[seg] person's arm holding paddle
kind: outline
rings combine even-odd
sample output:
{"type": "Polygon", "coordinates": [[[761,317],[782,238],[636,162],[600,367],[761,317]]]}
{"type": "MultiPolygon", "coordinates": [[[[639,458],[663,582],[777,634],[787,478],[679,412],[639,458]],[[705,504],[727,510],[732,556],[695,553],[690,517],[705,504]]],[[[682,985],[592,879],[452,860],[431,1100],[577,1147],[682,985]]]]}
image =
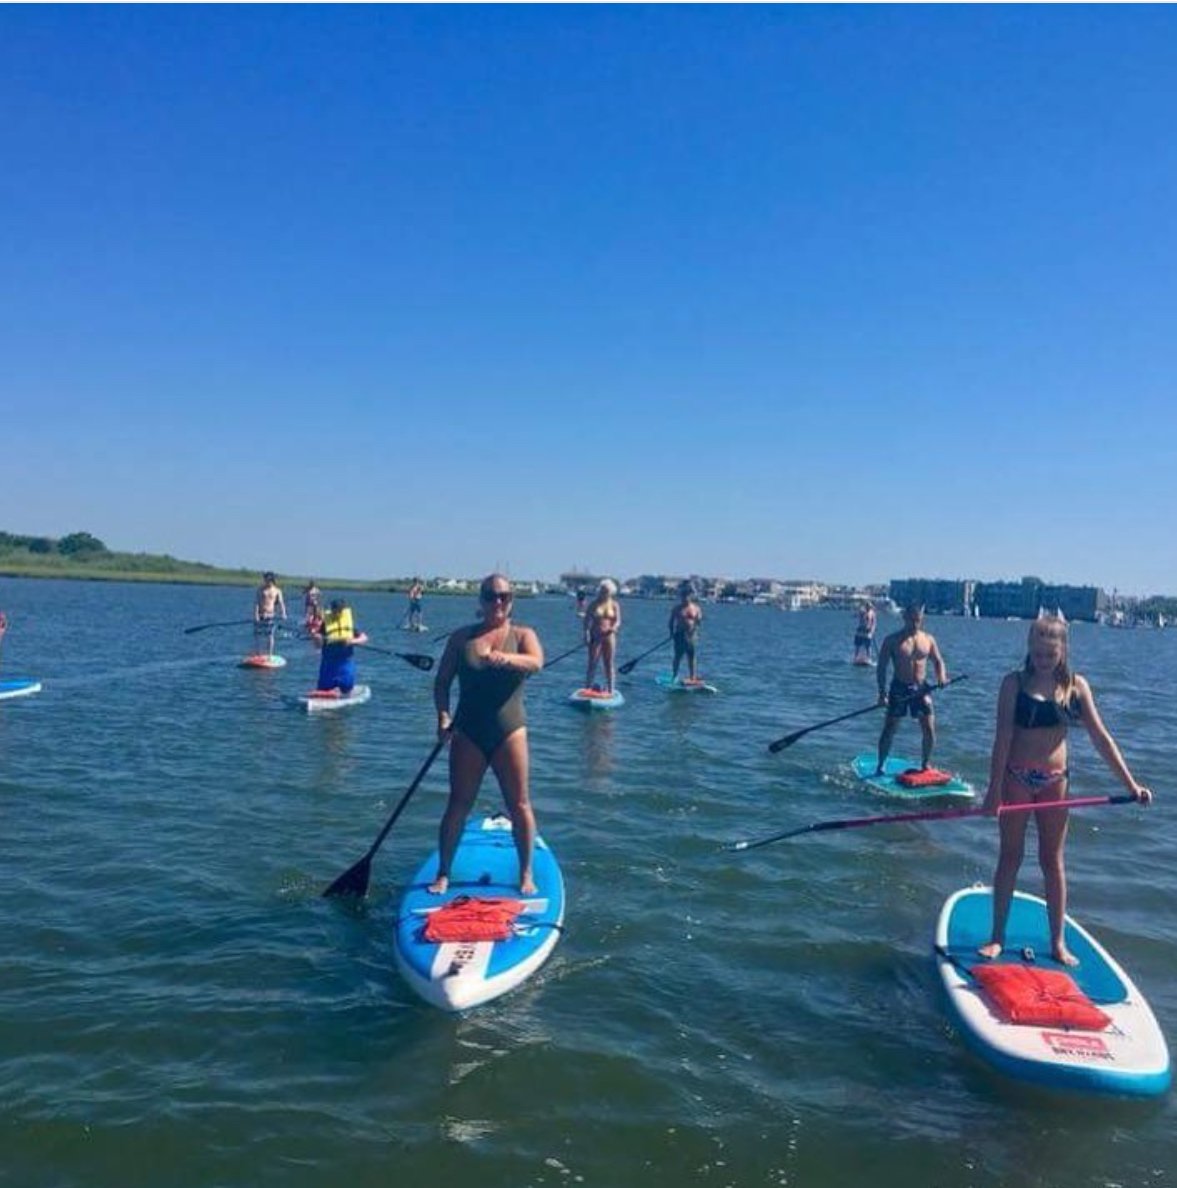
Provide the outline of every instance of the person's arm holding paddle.
{"type": "Polygon", "coordinates": [[[1153,795],[1150,789],[1138,783],[1128,767],[1118,746],[1104,724],[1096,706],[1090,686],[1085,678],[1077,674],[1075,678],[1075,684],[1081,708],[1080,718],[1094,747],[1110,769],[1124,785],[1128,792],[1138,801],[1145,804],[1152,803],[1153,795]]]}
{"type": "Polygon", "coordinates": [[[929,657],[936,675],[937,687],[943,687],[948,681],[948,671],[939,649],[937,642],[933,636],[929,634],[929,657]]]}
{"type": "Polygon", "coordinates": [[[878,705],[886,704],[888,697],[887,672],[892,659],[894,640],[894,634],[890,634],[885,638],[882,646],[879,650],[876,673],[878,693],[878,705]]]}

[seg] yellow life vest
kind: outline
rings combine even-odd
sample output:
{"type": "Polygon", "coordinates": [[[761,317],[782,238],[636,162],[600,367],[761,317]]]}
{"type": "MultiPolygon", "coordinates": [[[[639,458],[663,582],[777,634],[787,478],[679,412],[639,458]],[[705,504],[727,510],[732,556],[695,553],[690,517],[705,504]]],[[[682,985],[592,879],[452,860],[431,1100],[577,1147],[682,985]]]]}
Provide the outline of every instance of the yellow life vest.
{"type": "Polygon", "coordinates": [[[323,619],[322,632],[325,644],[349,644],[355,636],[353,616],[350,608],[346,607],[339,612],[327,611],[323,619]]]}

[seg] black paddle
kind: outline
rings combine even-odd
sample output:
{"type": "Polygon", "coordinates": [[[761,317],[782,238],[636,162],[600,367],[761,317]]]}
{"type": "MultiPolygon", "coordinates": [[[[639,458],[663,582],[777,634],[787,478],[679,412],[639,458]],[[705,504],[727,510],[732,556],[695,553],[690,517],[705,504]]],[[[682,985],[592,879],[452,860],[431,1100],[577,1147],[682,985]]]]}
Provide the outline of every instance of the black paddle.
{"type": "Polygon", "coordinates": [[[433,657],[422,654],[407,654],[384,648],[368,643],[355,645],[375,652],[400,658],[422,671],[429,671],[433,668],[435,661],[433,657]]]}
{"type": "MultiPolygon", "coordinates": [[[[871,705],[791,733],[769,744],[768,750],[774,754],[792,745],[807,734],[858,716],[883,708],[887,702],[877,702],[871,705]]],[[[960,681],[968,679],[968,674],[964,674],[946,682],[942,685],[929,687],[926,692],[930,692],[948,687],[960,681]]],[[[926,691],[921,691],[899,700],[907,701],[924,696],[926,691]]]]}
{"type": "MultiPolygon", "coordinates": [[[[856,828],[891,823],[972,818],[987,815],[982,807],[963,809],[934,810],[856,818],[830,820],[811,824],[758,839],[726,844],[720,848],[729,851],[746,851],[808,833],[856,828]]],[[[1103,805],[1115,805],[1137,802],[1133,795],[1123,795],[1074,798],[1045,802],[1023,802],[999,805],[995,815],[1060,808],[1070,809],[1103,805]]]]}
{"type": "Polygon", "coordinates": [[[670,641],[672,637],[668,635],[651,648],[624,664],[618,670],[619,674],[623,675],[627,675],[632,671],[639,661],[648,656],[663,646],[670,641]]]}
{"type": "Polygon", "coordinates": [[[366,896],[370,879],[371,862],[374,856],[448,740],[448,731],[437,742],[391,815],[365,855],[331,884],[323,893],[324,897],[353,896],[359,898],[366,896]]]}
{"type": "Polygon", "coordinates": [[[550,667],[561,660],[576,653],[586,646],[586,642],[583,641],[574,648],[561,654],[550,660],[547,660],[542,666],[541,671],[550,667]]]}
{"type": "Polygon", "coordinates": [[[249,620],[239,620],[209,623],[185,628],[183,634],[191,634],[214,628],[252,624],[258,620],[251,619],[249,620]]]}

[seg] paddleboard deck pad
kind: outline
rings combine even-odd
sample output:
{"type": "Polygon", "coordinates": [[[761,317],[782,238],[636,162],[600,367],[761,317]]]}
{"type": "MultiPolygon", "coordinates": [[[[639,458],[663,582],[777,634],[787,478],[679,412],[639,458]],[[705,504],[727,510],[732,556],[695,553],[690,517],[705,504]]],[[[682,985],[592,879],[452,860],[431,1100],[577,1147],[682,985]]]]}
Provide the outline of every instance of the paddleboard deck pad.
{"type": "Polygon", "coordinates": [[[0,679],[0,700],[14,699],[35,694],[41,691],[42,687],[41,682],[27,678],[10,678],[8,679],[0,679]]]}
{"type": "Polygon", "coordinates": [[[355,685],[350,694],[344,695],[338,689],[325,691],[314,690],[297,698],[297,703],[309,713],[317,713],[338,710],[364,703],[371,699],[371,688],[366,685],[355,685]]]}
{"type": "Polygon", "coordinates": [[[617,708],[625,703],[625,699],[619,690],[615,690],[611,693],[605,690],[590,688],[581,688],[569,695],[569,704],[577,708],[589,710],[607,710],[617,708]]]}
{"type": "Polygon", "coordinates": [[[542,838],[536,837],[532,869],[538,891],[525,897],[518,890],[518,862],[509,818],[495,816],[469,822],[462,834],[451,871],[449,888],[442,896],[428,893],[428,885],[436,876],[439,858],[435,851],[415,873],[399,904],[394,947],[396,965],[411,988],[425,1001],[446,1011],[460,1011],[482,1005],[519,986],[543,965],[559,940],[564,915],[565,895],[562,873],[554,856],[542,838]],[[472,898],[520,900],[523,906],[506,939],[431,942],[424,937],[429,914],[463,896],[472,898]]]}
{"type": "Polygon", "coordinates": [[[692,679],[685,677],[674,677],[670,672],[661,672],[655,678],[655,683],[668,691],[678,693],[697,693],[718,694],[718,688],[704,681],[700,678],[692,679]]]}
{"type": "Polygon", "coordinates": [[[250,669],[278,669],[286,666],[287,662],[285,658],[279,655],[259,654],[253,654],[245,657],[240,661],[239,667],[250,669]]]}
{"type": "Polygon", "coordinates": [[[1040,897],[1014,892],[1002,954],[993,963],[981,958],[976,950],[990,939],[992,924],[992,888],[974,887],[955,892],[943,905],[935,931],[935,954],[950,1014],[968,1047],[1004,1074],[1050,1087],[1092,1093],[1150,1097],[1166,1094],[1172,1079],[1166,1041],[1146,1000],[1124,971],[1095,939],[1068,915],[1064,928],[1064,943],[1080,964],[1069,968],[1051,959],[1046,904],[1040,897]],[[975,966],[1018,964],[1065,972],[1110,1022],[1100,1029],[1008,1022],[970,972],[975,966]]]}
{"type": "Polygon", "coordinates": [[[877,776],[877,753],[856,755],[852,763],[855,775],[877,793],[890,797],[912,801],[936,799],[971,799],[974,794],[973,786],[953,775],[946,783],[909,787],[900,782],[897,777],[906,772],[918,769],[919,764],[913,760],[892,756],[886,760],[883,776],[877,776]]]}

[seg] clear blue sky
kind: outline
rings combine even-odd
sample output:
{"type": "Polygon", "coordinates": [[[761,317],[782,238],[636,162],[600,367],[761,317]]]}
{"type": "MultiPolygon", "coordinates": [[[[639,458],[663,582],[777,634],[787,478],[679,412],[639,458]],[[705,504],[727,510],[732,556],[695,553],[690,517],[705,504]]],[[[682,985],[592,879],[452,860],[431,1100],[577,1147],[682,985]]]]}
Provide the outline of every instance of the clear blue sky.
{"type": "Polygon", "coordinates": [[[5,441],[0,529],[57,536],[86,529],[116,548],[337,577],[477,573],[501,564],[520,577],[549,577],[574,564],[623,575],[659,571],[877,581],[893,576],[1043,577],[1141,593],[1177,593],[1173,511],[1177,504],[1177,9],[1160,7],[476,7],[133,6],[0,8],[0,412],[5,441]]]}

